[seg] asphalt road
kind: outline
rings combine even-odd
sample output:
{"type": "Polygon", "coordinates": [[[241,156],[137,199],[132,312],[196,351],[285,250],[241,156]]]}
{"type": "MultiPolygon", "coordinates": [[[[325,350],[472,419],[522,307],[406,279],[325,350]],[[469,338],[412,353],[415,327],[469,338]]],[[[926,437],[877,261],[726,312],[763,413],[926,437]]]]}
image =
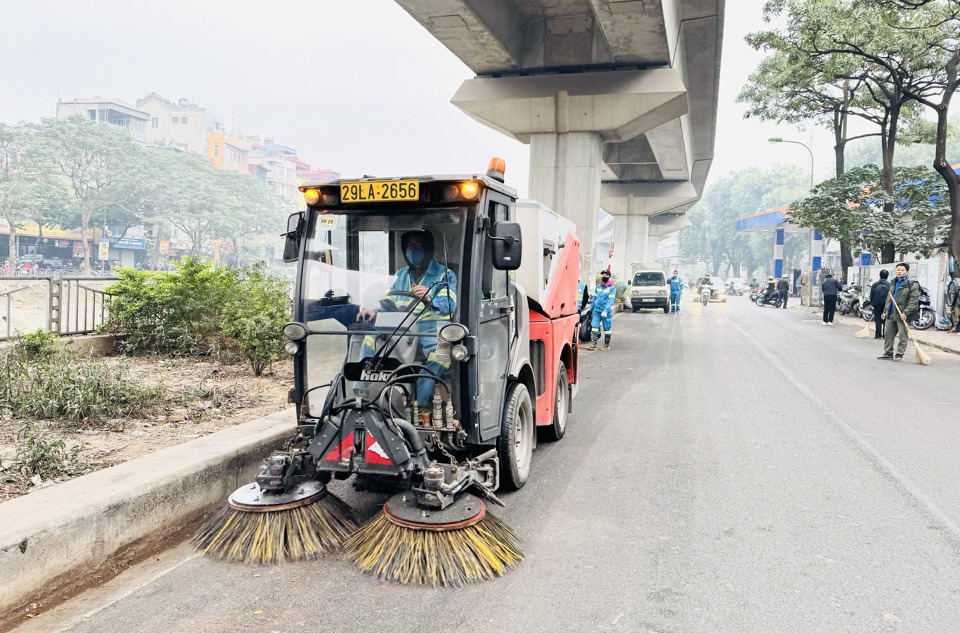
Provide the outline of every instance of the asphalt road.
{"type": "MultiPolygon", "coordinates": [[[[750,632],[960,631],[960,428],[959,357],[931,350],[931,366],[915,365],[911,348],[904,363],[876,360],[881,348],[873,339],[856,339],[854,325],[821,326],[817,314],[796,305],[787,310],[757,308],[738,296],[727,303],[702,307],[685,300],[680,317],[654,312],[616,315],[613,351],[584,353],[581,388],[565,439],[536,449],[531,483],[505,498],[509,507],[496,512],[524,538],[525,562],[505,578],[458,590],[430,590],[376,582],[335,558],[261,569],[207,560],[181,546],[122,575],[116,580],[24,625],[23,631],[106,633],[364,631],[561,632],[565,631],[750,632]]],[[[343,488],[345,500],[372,514],[377,506],[343,488]]]]}

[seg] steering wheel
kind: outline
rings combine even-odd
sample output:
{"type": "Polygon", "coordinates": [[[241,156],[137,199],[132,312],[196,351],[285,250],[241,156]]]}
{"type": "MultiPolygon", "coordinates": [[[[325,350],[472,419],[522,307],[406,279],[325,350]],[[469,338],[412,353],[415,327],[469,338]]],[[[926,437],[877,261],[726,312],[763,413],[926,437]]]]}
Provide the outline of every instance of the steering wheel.
{"type": "MultiPolygon", "coordinates": [[[[400,311],[399,306],[392,300],[385,297],[379,301],[386,311],[400,311]]],[[[393,295],[411,298],[415,300],[419,299],[418,295],[409,291],[391,290],[384,294],[387,296],[393,295]]],[[[415,301],[409,304],[404,311],[410,312],[415,303],[417,302],[415,301]]]]}

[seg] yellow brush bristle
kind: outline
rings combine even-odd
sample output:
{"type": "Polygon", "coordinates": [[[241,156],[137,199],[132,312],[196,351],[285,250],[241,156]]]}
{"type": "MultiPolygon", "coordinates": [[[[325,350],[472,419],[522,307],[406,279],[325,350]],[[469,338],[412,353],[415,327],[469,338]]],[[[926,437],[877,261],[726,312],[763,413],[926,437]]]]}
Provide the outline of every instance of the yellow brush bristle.
{"type": "Polygon", "coordinates": [[[270,512],[245,512],[226,506],[213,516],[193,540],[196,548],[207,556],[252,564],[274,563],[314,558],[322,554],[339,551],[344,541],[359,528],[348,506],[333,495],[328,495],[313,503],[294,508],[270,512]]]}
{"type": "Polygon", "coordinates": [[[489,512],[477,523],[467,527],[440,532],[414,529],[394,524],[382,511],[344,543],[345,552],[362,570],[379,578],[409,584],[455,587],[501,576],[524,558],[519,550],[519,540],[509,527],[489,512]]]}

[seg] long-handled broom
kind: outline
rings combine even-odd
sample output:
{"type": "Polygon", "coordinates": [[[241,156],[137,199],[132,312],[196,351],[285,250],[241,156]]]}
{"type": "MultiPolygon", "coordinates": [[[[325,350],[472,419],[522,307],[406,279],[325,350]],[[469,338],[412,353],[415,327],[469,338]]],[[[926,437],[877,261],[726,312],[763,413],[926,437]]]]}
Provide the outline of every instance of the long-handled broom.
{"type": "Polygon", "coordinates": [[[926,365],[930,365],[931,359],[928,354],[926,354],[917,342],[912,333],[911,329],[907,323],[907,319],[897,304],[895,298],[892,302],[895,307],[906,330],[909,338],[913,343],[916,350],[915,356],[917,364],[926,365]]]}
{"type": "Polygon", "coordinates": [[[867,323],[866,325],[855,333],[855,336],[859,338],[866,338],[870,337],[873,325],[872,323],[867,323]]]}
{"type": "Polygon", "coordinates": [[[500,576],[523,560],[518,538],[508,526],[487,511],[484,502],[469,494],[464,494],[445,510],[434,514],[418,508],[411,493],[401,493],[388,500],[381,512],[346,541],[344,545],[347,555],[364,571],[382,579],[408,584],[428,585],[438,587],[455,587],[500,576]]]}
{"type": "Polygon", "coordinates": [[[316,481],[307,481],[286,493],[273,494],[261,492],[258,484],[252,483],[237,490],[229,497],[228,504],[209,520],[193,539],[196,548],[207,556],[252,564],[275,563],[313,558],[322,554],[339,551],[344,541],[357,530],[359,525],[348,506],[328,491],[323,483],[316,481]]]}

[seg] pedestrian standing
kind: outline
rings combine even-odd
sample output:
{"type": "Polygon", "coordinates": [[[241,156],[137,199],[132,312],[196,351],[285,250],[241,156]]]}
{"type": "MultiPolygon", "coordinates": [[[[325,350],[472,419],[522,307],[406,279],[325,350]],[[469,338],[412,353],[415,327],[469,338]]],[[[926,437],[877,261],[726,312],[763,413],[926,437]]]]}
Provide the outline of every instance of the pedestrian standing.
{"type": "Polygon", "coordinates": [[[777,283],[777,290],[780,298],[782,302],[782,308],[785,309],[787,308],[787,303],[789,287],[789,282],[787,277],[783,276],[777,283]]]}
{"type": "Polygon", "coordinates": [[[832,326],[837,303],[838,295],[839,291],[842,290],[842,284],[829,273],[827,273],[821,286],[824,304],[823,309],[823,324],[832,326]]]}
{"type": "Polygon", "coordinates": [[[907,326],[903,321],[901,314],[906,317],[919,309],[920,283],[909,279],[909,263],[898,263],[895,270],[896,278],[887,296],[882,316],[885,321],[884,346],[884,353],[878,359],[901,361],[907,346],[908,338],[907,326]],[[899,333],[899,338],[896,355],[894,355],[894,341],[899,333]],[[899,309],[893,305],[894,300],[899,309]]]}
{"type": "Polygon", "coordinates": [[[879,272],[880,278],[878,281],[871,285],[870,294],[870,303],[874,311],[873,317],[875,322],[875,339],[879,339],[883,338],[883,327],[884,321],[883,316],[886,299],[890,289],[889,274],[888,270],[884,269],[879,272]]]}
{"type": "Polygon", "coordinates": [[[684,285],[684,283],[677,270],[674,270],[672,276],[668,281],[669,286],[670,312],[680,312],[680,300],[684,285]]]}
{"type": "Polygon", "coordinates": [[[595,351],[600,337],[602,325],[604,336],[604,340],[602,350],[606,351],[610,349],[612,326],[612,314],[616,297],[616,288],[610,278],[610,272],[606,270],[600,270],[600,283],[596,286],[592,306],[591,343],[586,349],[595,351]]]}

